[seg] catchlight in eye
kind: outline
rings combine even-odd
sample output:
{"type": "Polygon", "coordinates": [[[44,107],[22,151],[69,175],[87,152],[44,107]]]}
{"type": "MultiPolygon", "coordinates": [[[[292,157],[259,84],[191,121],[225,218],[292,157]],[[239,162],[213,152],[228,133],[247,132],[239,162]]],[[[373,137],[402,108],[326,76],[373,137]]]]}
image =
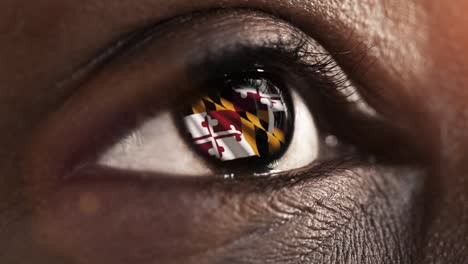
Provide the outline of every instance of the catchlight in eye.
{"type": "Polygon", "coordinates": [[[225,79],[214,86],[215,92],[198,99],[188,107],[183,115],[183,123],[191,143],[196,150],[207,158],[224,162],[228,162],[240,160],[255,161],[259,163],[268,163],[280,157],[288,147],[292,135],[294,124],[294,119],[289,97],[286,90],[281,88],[270,80],[263,77],[242,77],[226,75],[225,79]]]}

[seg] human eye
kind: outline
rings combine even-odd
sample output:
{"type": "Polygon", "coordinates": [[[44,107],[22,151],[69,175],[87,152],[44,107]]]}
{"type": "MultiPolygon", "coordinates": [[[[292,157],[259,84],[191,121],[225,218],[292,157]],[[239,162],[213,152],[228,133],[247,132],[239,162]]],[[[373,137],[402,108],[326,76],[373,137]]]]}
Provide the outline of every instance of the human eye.
{"type": "MultiPolygon", "coordinates": [[[[275,175],[316,166],[329,161],[358,156],[378,146],[380,142],[369,140],[360,146],[353,135],[360,122],[369,127],[380,122],[378,113],[364,101],[356,87],[331,54],[312,38],[283,21],[277,21],[268,16],[259,15],[249,18],[254,32],[230,28],[232,35],[213,27],[213,32],[204,32],[196,37],[182,27],[217,19],[220,14],[215,12],[207,16],[194,16],[187,20],[175,19],[131,37],[131,41],[140,40],[138,47],[123,52],[122,58],[133,56],[137,50],[146,50],[150,55],[143,59],[145,69],[126,80],[125,72],[112,75],[113,82],[121,78],[124,83],[135,78],[141,78],[149,82],[142,84],[127,84],[123,89],[114,91],[102,89],[102,96],[89,94],[84,95],[102,99],[94,110],[92,103],[86,102],[90,114],[99,117],[80,117],[74,108],[70,114],[78,120],[90,123],[96,127],[83,125],[84,134],[92,133],[95,141],[77,140],[82,146],[70,146],[79,149],[68,165],[73,173],[96,173],[101,170],[122,171],[144,175],[163,173],[167,176],[203,176],[212,175],[225,177],[275,175]],[[106,105],[104,111],[98,111],[111,95],[106,93],[115,93],[118,98],[106,105]],[[157,92],[151,91],[156,85],[167,93],[159,98],[157,92]],[[158,58],[150,52],[163,50],[167,51],[158,58]],[[150,60],[168,60],[167,65],[150,65],[159,64],[150,60]],[[175,45],[171,46],[161,41],[166,40],[175,45]],[[150,82],[154,78],[162,80],[150,82]],[[178,41],[187,41],[188,45],[178,41]]],[[[235,25],[237,20],[229,14],[225,23],[235,25]]],[[[132,70],[138,71],[138,64],[132,62],[132,70]]]]}
{"type": "Polygon", "coordinates": [[[164,112],[141,122],[138,128],[129,134],[101,156],[98,163],[111,168],[126,169],[137,171],[165,171],[174,175],[221,175],[225,177],[232,177],[241,171],[258,175],[277,173],[305,166],[314,161],[318,154],[318,136],[311,113],[302,98],[294,91],[290,95],[284,85],[272,81],[276,76],[270,76],[263,67],[253,65],[255,69],[241,68],[245,71],[233,73],[224,73],[211,79],[201,86],[212,87],[207,93],[194,100],[181,100],[181,107],[175,107],[174,113],[164,112]]]}

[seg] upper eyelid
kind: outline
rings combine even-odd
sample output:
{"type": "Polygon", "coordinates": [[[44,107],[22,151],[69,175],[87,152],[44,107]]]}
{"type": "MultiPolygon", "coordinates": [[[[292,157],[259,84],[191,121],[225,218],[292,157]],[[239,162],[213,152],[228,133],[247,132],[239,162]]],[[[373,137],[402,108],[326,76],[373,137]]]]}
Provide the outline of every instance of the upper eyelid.
{"type": "MultiPolygon", "coordinates": [[[[87,63],[78,68],[72,75],[57,84],[61,86],[78,85],[83,79],[102,68],[107,64],[111,64],[118,57],[133,51],[138,51],[138,48],[160,36],[168,34],[168,29],[179,24],[188,23],[192,20],[202,20],[196,23],[203,23],[203,18],[212,15],[236,16],[247,13],[250,18],[255,18],[259,22],[267,22],[268,25],[266,31],[271,30],[273,34],[282,35],[285,31],[291,37],[304,43],[293,43],[286,41],[286,45],[290,45],[292,49],[301,49],[305,46],[310,45],[318,45],[322,48],[322,44],[307,42],[311,38],[297,28],[285,21],[270,14],[254,10],[242,9],[213,10],[203,11],[193,13],[187,16],[178,16],[153,25],[147,26],[126,34],[110,45],[102,50],[93,58],[87,63]]],[[[347,51],[343,52],[336,52],[328,56],[343,55],[347,55],[354,51],[347,51]]],[[[297,54],[310,51],[302,50],[304,51],[287,51],[293,54],[297,54]]],[[[271,40],[276,45],[283,40],[271,40]]],[[[308,55],[319,55],[323,58],[327,59],[330,57],[325,57],[318,53],[308,55]]],[[[199,56],[204,60],[207,54],[199,56]]],[[[358,57],[363,55],[356,52],[358,57]]],[[[323,62],[316,62],[316,66],[323,62]]],[[[375,112],[367,111],[371,114],[375,114],[375,112]]]]}
{"type": "MultiPolygon", "coordinates": [[[[334,34],[330,31],[333,27],[333,19],[330,21],[319,12],[313,12],[314,24],[308,24],[300,19],[294,17],[288,16],[288,11],[284,9],[285,13],[279,10],[262,8],[262,6],[239,7],[235,3],[221,9],[216,7],[201,9],[193,11],[187,10],[188,13],[178,12],[171,13],[167,16],[159,18],[155,17],[153,18],[149,17],[145,19],[146,22],[141,21],[132,25],[127,25],[126,28],[135,28],[134,30],[128,31],[120,31],[120,34],[108,40],[108,45],[102,45],[102,48],[98,49],[90,59],[83,59],[84,63],[75,68],[69,75],[57,80],[54,84],[55,88],[64,91],[64,96],[59,100],[63,102],[70,98],[81,85],[98,73],[109,64],[113,64],[116,59],[131,50],[135,49],[143,43],[145,39],[155,34],[162,28],[171,23],[186,22],[194,18],[198,19],[205,14],[224,13],[226,14],[234,12],[256,14],[264,18],[269,18],[270,22],[277,21],[276,27],[286,24],[290,24],[311,37],[322,40],[327,41],[328,36],[332,36],[333,42],[327,43],[334,51],[343,49],[337,47],[355,46],[352,34],[341,31],[334,34]]],[[[357,58],[362,56],[358,55],[367,51],[356,49],[357,58]]],[[[323,3],[315,3],[319,6],[323,3]]]]}
{"type": "MultiPolygon", "coordinates": [[[[207,14],[214,14],[217,12],[224,12],[229,15],[232,12],[252,12],[260,16],[261,19],[269,18],[277,19],[277,23],[273,23],[277,28],[284,27],[286,21],[281,21],[273,15],[261,11],[241,8],[221,10],[213,9],[215,10],[200,11],[187,15],[180,15],[157,23],[148,25],[123,34],[112,41],[106,46],[97,51],[94,56],[87,60],[87,62],[79,66],[68,76],[58,81],[57,86],[64,86],[77,82],[84,78],[87,74],[91,74],[95,71],[119,56],[129,51],[137,48],[146,42],[156,37],[163,32],[165,26],[189,22],[189,21],[207,14]]],[[[271,24],[272,20],[269,21],[271,24]]]]}
{"type": "MultiPolygon", "coordinates": [[[[197,20],[197,26],[204,23],[207,24],[207,20],[214,21],[218,21],[222,18],[224,29],[226,29],[227,20],[225,16],[231,17],[231,23],[241,21],[240,27],[245,27],[246,20],[237,18],[241,14],[249,18],[249,25],[262,25],[260,30],[256,32],[260,37],[254,36],[254,33],[238,29],[237,33],[240,34],[238,38],[230,38],[239,46],[239,41],[249,43],[248,46],[252,46],[253,42],[258,42],[254,45],[261,47],[275,45],[284,40],[279,40],[278,36],[286,36],[294,41],[289,40],[283,41],[294,48],[300,44],[294,42],[302,41],[308,38],[304,33],[288,23],[269,14],[261,13],[254,13],[250,10],[235,10],[234,14],[231,10],[200,12],[195,15],[191,15],[189,19],[177,18],[157,25],[144,28],[127,35],[104,50],[90,62],[86,64],[72,75],[71,82],[80,84],[81,79],[92,82],[96,77],[89,78],[88,76],[114,71],[114,69],[125,68],[130,63],[137,65],[142,61],[148,62],[160,60],[160,58],[154,57],[154,52],[159,48],[156,48],[164,38],[178,36],[170,30],[180,30],[172,27],[187,23],[191,24],[191,20],[197,20]]],[[[213,54],[206,54],[214,50],[221,52],[227,51],[224,47],[232,44],[232,42],[222,44],[223,48],[216,47],[208,49],[197,48],[193,50],[191,62],[196,65],[206,61],[206,57],[213,54]]],[[[217,41],[214,40],[219,36],[219,32],[213,35],[212,32],[205,32],[212,37],[203,43],[195,43],[203,46],[217,41]]],[[[316,45],[318,49],[323,50],[321,44],[309,42],[308,44],[316,45]]],[[[86,84],[83,86],[90,86],[86,84]]]]}

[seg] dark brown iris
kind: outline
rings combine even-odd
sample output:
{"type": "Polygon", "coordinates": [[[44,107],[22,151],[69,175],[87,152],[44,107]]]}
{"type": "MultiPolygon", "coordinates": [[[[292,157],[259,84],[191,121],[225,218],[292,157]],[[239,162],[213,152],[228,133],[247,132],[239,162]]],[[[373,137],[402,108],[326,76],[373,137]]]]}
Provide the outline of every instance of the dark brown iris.
{"type": "Polygon", "coordinates": [[[266,78],[246,78],[238,80],[232,78],[222,81],[215,93],[203,97],[193,103],[184,117],[184,125],[190,136],[190,140],[196,150],[211,158],[222,161],[231,161],[243,159],[259,159],[263,161],[270,161],[281,156],[287,147],[293,131],[293,116],[291,107],[284,90],[279,88],[266,78]]]}

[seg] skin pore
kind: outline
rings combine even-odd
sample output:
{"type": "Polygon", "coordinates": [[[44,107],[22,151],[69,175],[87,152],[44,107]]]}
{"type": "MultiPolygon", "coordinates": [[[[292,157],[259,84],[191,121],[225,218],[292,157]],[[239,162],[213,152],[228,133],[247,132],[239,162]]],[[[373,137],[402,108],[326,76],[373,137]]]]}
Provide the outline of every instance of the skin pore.
{"type": "MultiPolygon", "coordinates": [[[[463,12],[468,6],[464,1],[413,0],[409,1],[374,0],[321,1],[309,0],[286,1],[236,0],[214,1],[157,0],[127,1],[8,1],[0,2],[0,84],[0,198],[0,262],[9,263],[465,263],[467,258],[468,185],[465,177],[468,142],[465,132],[468,74],[468,54],[464,49],[468,44],[465,26],[468,21],[463,12]],[[104,126],[98,117],[126,98],[147,96],[143,90],[133,93],[132,87],[154,84],[152,94],[156,104],[163,108],[165,99],[182,94],[181,89],[164,90],[171,79],[170,64],[183,53],[173,49],[182,33],[175,34],[174,41],[155,38],[148,49],[95,65],[89,63],[110,46],[127,34],[171,18],[209,9],[248,8],[255,11],[237,13],[228,20],[223,14],[209,22],[200,22],[187,34],[202,35],[216,31],[242,35],[249,23],[261,31],[269,19],[255,13],[262,12],[286,21],[320,43],[330,54],[343,53],[335,59],[358,85],[366,101],[385,117],[385,121],[406,137],[416,156],[403,164],[388,163],[331,165],[343,169],[338,171],[327,168],[313,172],[302,172],[292,181],[218,183],[207,179],[184,180],[152,175],[152,180],[138,181],[124,177],[87,177],[62,183],[57,167],[61,157],[67,156],[67,146],[85,136],[74,132],[82,123],[72,121],[77,108],[77,116],[93,115],[93,126],[104,126]],[[112,86],[128,92],[112,94],[112,86]],[[148,74],[153,69],[166,73],[158,75],[148,74]],[[108,94],[103,104],[98,100],[108,94]]],[[[388,153],[395,146],[388,144],[388,153]]]]}

